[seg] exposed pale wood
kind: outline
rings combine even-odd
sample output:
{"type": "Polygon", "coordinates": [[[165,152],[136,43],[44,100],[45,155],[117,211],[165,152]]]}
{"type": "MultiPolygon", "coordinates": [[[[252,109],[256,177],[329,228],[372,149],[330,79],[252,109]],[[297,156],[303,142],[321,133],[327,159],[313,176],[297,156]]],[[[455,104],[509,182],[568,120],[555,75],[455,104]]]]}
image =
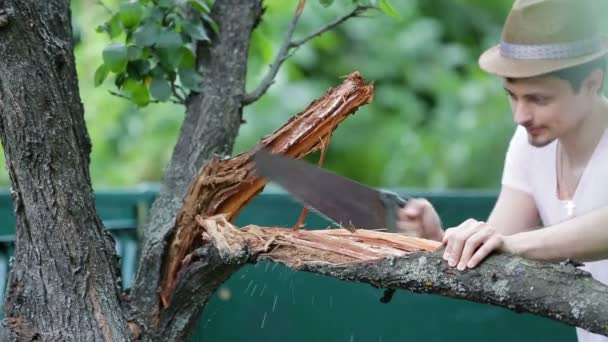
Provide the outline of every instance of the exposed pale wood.
{"type": "Polygon", "coordinates": [[[247,245],[248,250],[256,259],[267,258],[273,261],[282,263],[294,268],[304,262],[318,262],[336,264],[377,261],[387,257],[403,257],[415,252],[424,251],[435,251],[441,246],[440,242],[395,234],[390,234],[374,231],[360,229],[353,232],[343,229],[309,230],[300,230],[296,231],[278,227],[262,227],[251,225],[238,229],[231,225],[224,214],[206,219],[197,215],[197,223],[204,228],[203,237],[217,247],[221,256],[236,255],[243,249],[243,245],[247,245]]]}
{"type": "Polygon", "coordinates": [[[252,155],[263,147],[296,158],[300,158],[321,148],[323,138],[331,134],[344,119],[355,112],[360,106],[369,103],[373,98],[373,85],[366,83],[357,71],[346,77],[342,84],[330,90],[320,98],[314,101],[302,112],[293,117],[284,125],[271,135],[264,138],[251,150],[229,159],[214,158],[204,166],[192,184],[185,198],[183,207],[178,215],[175,230],[170,242],[169,251],[164,264],[164,280],[162,284],[161,297],[163,303],[166,307],[175,286],[175,279],[187,255],[202,244],[196,237],[200,231],[195,216],[209,217],[218,214],[226,214],[228,220],[233,220],[247,203],[265,187],[266,180],[257,176],[253,172],[252,155]]]}

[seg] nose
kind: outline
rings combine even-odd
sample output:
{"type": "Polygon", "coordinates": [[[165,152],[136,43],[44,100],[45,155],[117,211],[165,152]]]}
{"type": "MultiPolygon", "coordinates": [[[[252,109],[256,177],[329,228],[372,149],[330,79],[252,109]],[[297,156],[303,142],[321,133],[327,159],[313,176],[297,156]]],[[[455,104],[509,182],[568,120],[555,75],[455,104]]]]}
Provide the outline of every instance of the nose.
{"type": "Polygon", "coordinates": [[[517,101],[513,107],[514,113],[514,120],[516,124],[524,126],[532,122],[533,117],[533,113],[531,107],[524,102],[526,101],[517,101]]]}

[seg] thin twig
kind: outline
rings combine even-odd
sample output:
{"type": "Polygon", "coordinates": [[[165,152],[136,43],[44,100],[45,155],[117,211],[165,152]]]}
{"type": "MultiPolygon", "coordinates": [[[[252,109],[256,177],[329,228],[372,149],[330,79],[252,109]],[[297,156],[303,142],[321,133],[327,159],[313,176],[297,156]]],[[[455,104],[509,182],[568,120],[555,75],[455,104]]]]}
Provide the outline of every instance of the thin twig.
{"type": "Polygon", "coordinates": [[[174,79],[171,83],[171,88],[173,96],[175,96],[178,100],[179,102],[177,103],[181,104],[185,104],[185,91],[180,86],[175,83],[175,81],[174,79]],[[182,92],[183,96],[179,94],[178,95],[177,88],[182,92]]]}
{"type": "Polygon", "coordinates": [[[265,76],[258,87],[250,94],[246,94],[243,99],[243,104],[246,105],[253,103],[263,95],[274,81],[275,78],[281,65],[288,56],[290,43],[298,21],[302,13],[305,1],[306,0],[300,0],[295,13],[291,21],[283,42],[276,56],[274,61],[271,65],[269,71],[265,76]]]}
{"type": "Polygon", "coordinates": [[[290,48],[294,48],[298,47],[302,45],[308,41],[315,38],[328,31],[336,27],[347,20],[353,17],[357,17],[366,11],[370,9],[374,9],[377,7],[369,6],[359,5],[349,13],[343,16],[338,18],[325,26],[301,39],[292,41],[289,45],[290,48]]]}
{"type": "Polygon", "coordinates": [[[292,41],[292,37],[301,14],[305,0],[301,0],[291,21],[283,42],[268,72],[254,91],[245,95],[242,101],[244,106],[250,104],[258,100],[269,88],[273,84],[279,69],[282,64],[287,58],[291,56],[290,50],[296,48],[310,40],[337,26],[350,18],[358,16],[369,9],[377,7],[359,5],[349,13],[343,16],[338,18],[332,22],[318,30],[299,40],[292,41]]]}
{"type": "Polygon", "coordinates": [[[96,1],[98,5],[102,6],[108,13],[112,15],[113,13],[113,12],[102,0],[98,0],[96,1]]]}
{"type": "MultiPolygon", "coordinates": [[[[128,96],[124,94],[109,90],[109,93],[112,95],[131,101],[133,100],[128,96]]],[[[183,105],[184,103],[185,102],[180,102],[176,100],[172,99],[169,100],[169,101],[175,104],[179,104],[183,105]]],[[[151,103],[161,103],[165,101],[153,100],[148,101],[151,103]]]]}
{"type": "MultiPolygon", "coordinates": [[[[322,167],[324,162],[327,148],[333,132],[331,129],[330,132],[326,136],[318,138],[320,142],[321,148],[321,152],[318,164],[319,167],[322,167]]],[[[309,211],[308,207],[304,206],[301,212],[301,214],[297,222],[292,228],[294,230],[299,230],[303,225],[305,219],[309,211]]]]}

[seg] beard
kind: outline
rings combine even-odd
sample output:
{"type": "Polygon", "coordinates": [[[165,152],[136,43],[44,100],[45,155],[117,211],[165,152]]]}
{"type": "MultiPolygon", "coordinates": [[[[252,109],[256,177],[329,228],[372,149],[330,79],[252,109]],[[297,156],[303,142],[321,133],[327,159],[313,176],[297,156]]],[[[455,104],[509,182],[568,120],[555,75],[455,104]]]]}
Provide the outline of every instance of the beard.
{"type": "Polygon", "coordinates": [[[555,139],[556,138],[537,136],[532,136],[528,133],[528,140],[529,144],[535,147],[539,148],[544,147],[552,143],[555,139]]]}

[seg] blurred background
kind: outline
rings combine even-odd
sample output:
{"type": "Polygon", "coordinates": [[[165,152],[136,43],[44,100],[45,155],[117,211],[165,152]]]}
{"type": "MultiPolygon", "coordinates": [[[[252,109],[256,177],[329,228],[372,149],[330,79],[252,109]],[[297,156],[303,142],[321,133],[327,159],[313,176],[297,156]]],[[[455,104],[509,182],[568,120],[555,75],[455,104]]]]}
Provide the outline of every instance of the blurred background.
{"type": "MultiPolygon", "coordinates": [[[[498,40],[502,23],[513,0],[394,0],[393,4],[399,17],[392,17],[377,11],[367,13],[364,18],[355,18],[301,47],[283,66],[275,83],[261,100],[245,108],[244,119],[234,150],[235,154],[251,148],[262,136],[270,133],[330,88],[339,84],[342,77],[358,69],[367,81],[375,82],[375,101],[364,107],[338,127],[329,146],[325,167],[361,182],[380,187],[433,189],[498,188],[504,154],[514,126],[500,79],[482,72],[476,63],[479,54],[498,40]]],[[[184,113],[184,107],[172,104],[152,104],[140,109],[126,100],[109,94],[114,82],[107,80],[101,87],[94,87],[94,72],[102,61],[101,51],[109,42],[107,35],[96,32],[96,27],[108,19],[108,13],[98,0],[73,0],[73,26],[77,41],[75,53],[86,120],[93,145],[91,168],[93,184],[96,189],[135,188],[142,184],[160,182],[174,145],[184,113]]],[[[297,1],[267,0],[263,21],[254,34],[250,51],[248,89],[253,89],[266,72],[281,42],[297,1]]],[[[337,0],[328,8],[321,6],[318,0],[308,0],[295,35],[296,39],[313,31],[352,9],[352,0],[337,0]]],[[[3,166],[0,175],[0,187],[11,186],[6,170],[3,166]]],[[[117,8],[119,0],[102,0],[110,8],[117,8]]]]}
{"type": "MultiPolygon", "coordinates": [[[[503,160],[514,126],[501,79],[481,72],[476,61],[481,52],[499,41],[501,27],[513,0],[392,0],[396,15],[390,16],[377,11],[349,21],[298,49],[284,64],[273,86],[261,100],[246,108],[233,154],[247,150],[340,82],[342,77],[356,71],[375,86],[374,102],[365,106],[338,127],[329,146],[324,167],[372,186],[424,193],[436,207],[447,228],[469,217],[484,219],[492,208],[500,182],[503,160]]],[[[302,272],[293,272],[278,264],[260,263],[246,266],[226,282],[205,308],[192,341],[284,341],[287,335],[290,341],[403,341],[404,335],[414,341],[539,341],[538,335],[550,341],[575,341],[574,329],[552,321],[491,306],[437,296],[398,292],[390,305],[381,304],[382,289],[302,272]]],[[[108,92],[115,89],[111,78],[95,88],[93,75],[102,61],[102,50],[111,42],[106,34],[95,32],[119,5],[119,0],[72,0],[72,9],[77,69],[87,125],[93,146],[90,166],[99,215],[113,235],[120,258],[123,286],[129,287],[135,271],[138,249],[137,227],[144,225],[157,187],[148,187],[162,181],[186,108],[172,104],[153,104],[140,108],[108,92]]],[[[265,0],[266,11],[262,22],[253,35],[248,68],[248,91],[255,89],[275,57],[298,1],[265,0]]],[[[247,224],[293,226],[302,208],[282,194],[270,193],[250,203],[235,223],[240,226],[247,224]]],[[[0,171],[0,307],[2,303],[14,235],[8,176],[4,166],[0,171]]],[[[317,0],[308,0],[294,37],[298,39],[352,10],[352,0],[336,0],[327,9],[317,0]]],[[[329,223],[313,213],[307,217],[308,227],[326,227],[329,223]]]]}

